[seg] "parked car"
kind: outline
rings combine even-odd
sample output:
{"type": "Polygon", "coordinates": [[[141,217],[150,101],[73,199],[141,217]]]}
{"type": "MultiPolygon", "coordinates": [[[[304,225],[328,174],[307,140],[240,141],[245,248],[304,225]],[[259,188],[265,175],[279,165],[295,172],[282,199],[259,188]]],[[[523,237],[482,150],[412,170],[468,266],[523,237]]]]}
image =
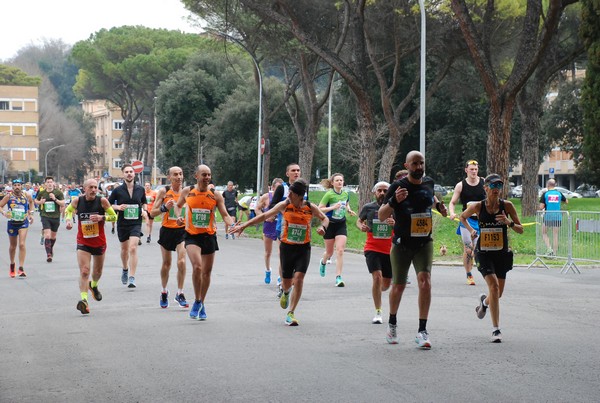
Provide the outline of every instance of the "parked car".
{"type": "Polygon", "coordinates": [[[447,195],[448,193],[448,192],[443,186],[436,184],[434,184],[434,189],[435,195],[439,197],[443,197],[447,195]]]}
{"type": "Polygon", "coordinates": [[[518,186],[513,187],[510,192],[510,197],[517,198],[522,198],[522,185],[518,185],[518,186]]]}
{"type": "MultiPolygon", "coordinates": [[[[563,187],[557,186],[556,185],[555,189],[562,193],[567,199],[576,198],[582,198],[582,195],[576,192],[573,192],[563,187]]],[[[547,192],[547,188],[544,188],[539,191],[538,195],[541,196],[546,190],[547,192]]]]}
{"type": "Polygon", "coordinates": [[[577,193],[581,194],[584,198],[594,198],[599,197],[598,194],[599,189],[595,186],[594,185],[582,184],[576,188],[577,193]]]}

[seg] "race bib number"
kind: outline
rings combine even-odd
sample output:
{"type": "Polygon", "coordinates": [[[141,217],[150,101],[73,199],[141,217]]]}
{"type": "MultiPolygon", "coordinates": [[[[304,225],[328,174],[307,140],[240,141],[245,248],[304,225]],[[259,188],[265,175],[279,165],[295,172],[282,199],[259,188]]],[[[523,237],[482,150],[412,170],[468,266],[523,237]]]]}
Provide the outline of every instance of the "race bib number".
{"type": "Polygon", "coordinates": [[[289,223],[287,231],[287,240],[291,243],[301,244],[305,243],[306,238],[307,230],[308,229],[306,225],[299,224],[295,224],[289,223]]]}
{"type": "Polygon", "coordinates": [[[26,214],[24,206],[14,206],[11,210],[11,220],[14,221],[24,221],[26,218],[26,214]]]}
{"type": "Polygon", "coordinates": [[[342,219],[345,217],[346,205],[345,203],[341,203],[343,204],[337,209],[333,211],[332,217],[336,219],[342,219]]]}
{"type": "Polygon", "coordinates": [[[411,237],[428,237],[432,230],[432,222],[431,213],[415,213],[411,215],[411,237]]]}
{"type": "Polygon", "coordinates": [[[45,212],[50,213],[56,212],[56,206],[55,202],[51,201],[46,201],[44,204],[44,208],[45,212]]]}
{"type": "Polygon", "coordinates": [[[192,213],[192,223],[193,227],[198,228],[204,229],[209,228],[210,218],[210,209],[202,209],[194,208],[191,209],[192,213]]]}
{"type": "Polygon", "coordinates": [[[480,249],[483,251],[495,251],[502,250],[504,246],[503,243],[503,232],[502,228],[481,228],[480,243],[480,249]]]}
{"type": "Polygon", "coordinates": [[[99,226],[97,222],[93,222],[90,220],[83,220],[85,221],[81,221],[81,229],[83,237],[84,238],[91,238],[98,237],[99,235],[99,226]]]}
{"type": "Polygon", "coordinates": [[[139,210],[139,205],[127,205],[124,210],[123,213],[124,219],[129,220],[136,220],[140,217],[139,210]]]}
{"type": "Polygon", "coordinates": [[[152,204],[154,200],[155,199],[151,196],[146,196],[146,204],[152,204]]]}
{"type": "Polygon", "coordinates": [[[390,239],[392,235],[392,228],[388,223],[382,222],[378,219],[373,219],[372,232],[373,238],[378,239],[390,239]]]}

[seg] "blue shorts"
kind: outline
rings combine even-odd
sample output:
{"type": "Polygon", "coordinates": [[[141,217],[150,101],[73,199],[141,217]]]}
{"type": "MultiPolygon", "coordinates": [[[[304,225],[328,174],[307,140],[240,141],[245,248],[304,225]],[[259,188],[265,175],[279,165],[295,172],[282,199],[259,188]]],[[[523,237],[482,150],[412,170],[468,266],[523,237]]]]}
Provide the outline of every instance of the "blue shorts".
{"type": "Polygon", "coordinates": [[[26,220],[17,222],[9,220],[7,224],[7,231],[8,235],[13,237],[18,235],[19,230],[22,229],[27,229],[29,226],[29,221],[27,218],[26,220]]]}
{"type": "MultiPolygon", "coordinates": [[[[479,233],[480,233],[479,223],[477,218],[475,217],[468,217],[467,220],[470,226],[479,233]]],[[[457,235],[461,235],[461,228],[465,228],[461,221],[458,226],[456,232],[457,235]]]]}

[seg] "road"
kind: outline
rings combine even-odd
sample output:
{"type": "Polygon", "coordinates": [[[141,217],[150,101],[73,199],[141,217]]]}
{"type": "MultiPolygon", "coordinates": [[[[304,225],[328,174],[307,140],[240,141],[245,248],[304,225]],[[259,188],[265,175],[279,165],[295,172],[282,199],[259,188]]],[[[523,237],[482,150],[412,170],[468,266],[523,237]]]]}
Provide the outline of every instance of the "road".
{"type": "MultiPolygon", "coordinates": [[[[384,402],[476,402],[483,401],[516,402],[598,402],[600,371],[599,295],[600,269],[584,269],[582,274],[560,274],[558,270],[516,268],[510,274],[502,304],[501,321],[504,340],[501,344],[490,343],[491,327],[489,317],[478,321],[474,310],[479,294],[486,289],[479,274],[475,288],[464,285],[464,269],[436,264],[433,270],[433,298],[428,327],[434,347],[429,351],[417,350],[414,340],[418,324],[416,284],[408,285],[398,314],[400,345],[388,345],[385,340],[386,325],[371,325],[373,313],[369,277],[362,254],[345,255],[345,288],[334,288],[333,265],[328,266],[327,278],[318,276],[318,259],[323,249],[314,248],[303,297],[296,312],[300,327],[284,326],[285,311],[278,306],[275,286],[263,283],[262,241],[248,238],[229,240],[220,237],[211,286],[206,302],[208,321],[190,321],[187,311],[173,306],[160,309],[158,228],[155,224],[152,244],[141,245],[136,289],[132,291],[121,284],[119,246],[115,235],[108,234],[109,244],[105,270],[99,286],[105,298],[100,302],[90,301],[91,315],[83,316],[74,308],[79,298],[74,232],[60,228],[54,262],[46,264],[43,246],[39,245],[39,215],[28,236],[27,280],[9,279],[5,219],[0,222],[1,307],[0,336],[0,402],[225,402],[229,401],[384,402]]],[[[192,300],[191,275],[188,270],[185,289],[188,300],[192,300]]],[[[171,298],[175,292],[173,275],[170,286],[171,298]]]]}

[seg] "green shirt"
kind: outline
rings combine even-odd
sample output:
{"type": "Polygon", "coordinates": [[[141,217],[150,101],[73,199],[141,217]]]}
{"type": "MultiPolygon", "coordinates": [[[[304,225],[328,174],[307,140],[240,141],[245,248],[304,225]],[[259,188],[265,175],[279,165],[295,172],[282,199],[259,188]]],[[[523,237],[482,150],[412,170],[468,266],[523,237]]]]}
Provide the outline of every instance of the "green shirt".
{"type": "Polygon", "coordinates": [[[321,200],[320,204],[327,207],[332,206],[340,202],[341,206],[334,210],[327,212],[326,215],[330,221],[335,222],[345,222],[345,215],[349,201],[349,196],[347,192],[342,190],[341,194],[336,192],[332,189],[330,190],[326,192],[321,200]]]}
{"type": "Polygon", "coordinates": [[[62,191],[55,189],[51,192],[44,190],[38,192],[36,199],[37,200],[45,199],[46,200],[44,204],[40,205],[40,214],[42,217],[53,218],[60,218],[60,206],[54,201],[50,199],[49,194],[52,193],[54,194],[57,200],[64,200],[64,195],[62,191]]]}

